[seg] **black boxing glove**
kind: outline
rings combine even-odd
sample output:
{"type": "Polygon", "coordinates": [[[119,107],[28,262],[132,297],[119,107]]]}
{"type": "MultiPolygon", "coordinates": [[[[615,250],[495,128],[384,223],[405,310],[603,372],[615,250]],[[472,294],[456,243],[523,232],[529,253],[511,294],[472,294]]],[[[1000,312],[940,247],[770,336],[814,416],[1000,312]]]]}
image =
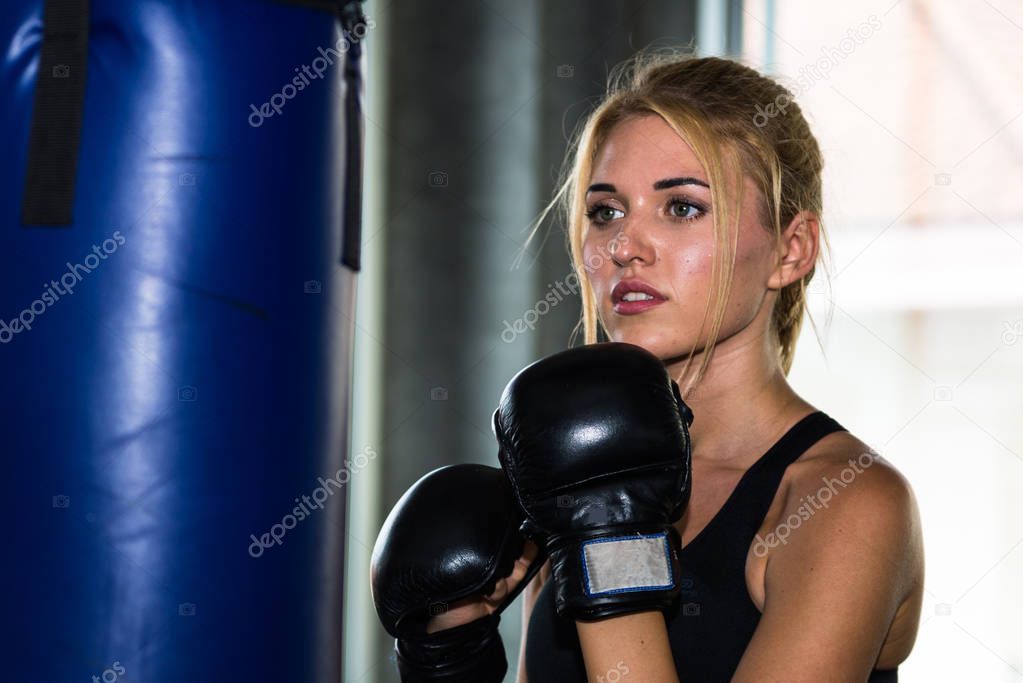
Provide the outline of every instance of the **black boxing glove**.
{"type": "Polygon", "coordinates": [[[472,595],[484,596],[493,592],[497,581],[511,573],[516,559],[522,555],[525,541],[519,530],[523,517],[501,469],[475,464],[458,464],[436,469],[418,480],[395,504],[376,539],[371,562],[371,587],[377,613],[386,631],[396,639],[397,666],[403,682],[440,681],[447,683],[499,683],[507,672],[507,661],[498,629],[500,612],[512,602],[546,560],[540,551],[521,582],[504,599],[495,613],[460,626],[426,634],[427,621],[453,602],[472,595]]]}
{"type": "Polygon", "coordinates": [[[523,533],[545,545],[551,561],[556,608],[560,616],[586,620],[654,609],[666,610],[678,594],[680,537],[672,524],[682,517],[690,493],[691,457],[688,427],[694,419],[661,361],[641,347],[623,343],[603,343],[568,349],[525,367],[506,385],[493,419],[493,428],[500,448],[499,458],[526,516],[523,533]]]}

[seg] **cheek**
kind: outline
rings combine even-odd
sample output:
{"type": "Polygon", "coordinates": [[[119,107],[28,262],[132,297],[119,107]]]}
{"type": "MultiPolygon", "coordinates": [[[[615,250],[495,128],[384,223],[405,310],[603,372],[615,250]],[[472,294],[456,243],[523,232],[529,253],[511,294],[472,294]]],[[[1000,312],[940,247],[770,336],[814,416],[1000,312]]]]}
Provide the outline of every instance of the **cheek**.
{"type": "Polygon", "coordinates": [[[726,316],[725,323],[729,330],[738,329],[750,323],[756,316],[763,302],[767,290],[766,286],[769,275],[770,246],[758,234],[757,239],[742,241],[738,243],[730,295],[726,307],[726,316]]]}
{"type": "Polygon", "coordinates": [[[697,244],[693,244],[682,247],[675,247],[671,250],[670,271],[670,284],[672,298],[676,301],[692,302],[698,299],[702,303],[704,299],[702,295],[710,289],[714,255],[711,245],[697,244]]]}
{"type": "Polygon", "coordinates": [[[758,234],[757,239],[750,239],[737,245],[735,281],[736,285],[751,291],[757,291],[765,288],[769,272],[770,244],[758,234]]]}
{"type": "MultiPolygon", "coordinates": [[[[675,309],[681,321],[685,321],[682,327],[690,327],[701,320],[708,300],[713,307],[715,301],[716,275],[714,268],[715,253],[713,244],[708,242],[675,247],[670,264],[670,295],[676,302],[675,309]]],[[[764,270],[764,253],[760,245],[738,244],[730,294],[726,307],[724,326],[729,329],[740,320],[748,320],[756,311],[763,294],[764,270]]]]}

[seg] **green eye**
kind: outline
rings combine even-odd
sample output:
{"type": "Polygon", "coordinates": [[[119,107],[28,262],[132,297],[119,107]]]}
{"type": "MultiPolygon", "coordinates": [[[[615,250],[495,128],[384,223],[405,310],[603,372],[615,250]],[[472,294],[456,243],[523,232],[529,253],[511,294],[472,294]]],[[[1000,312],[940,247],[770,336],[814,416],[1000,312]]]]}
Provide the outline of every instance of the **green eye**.
{"type": "Polygon", "coordinates": [[[684,221],[691,221],[703,215],[705,211],[702,207],[684,198],[673,198],[669,203],[669,215],[677,219],[684,221]],[[685,207],[686,211],[686,215],[679,215],[673,208],[677,206],[685,207]]]}
{"type": "Polygon", "coordinates": [[[605,204],[597,204],[587,211],[585,215],[590,221],[599,224],[603,224],[613,220],[613,216],[609,217],[601,212],[614,212],[623,213],[619,210],[605,204]]]}

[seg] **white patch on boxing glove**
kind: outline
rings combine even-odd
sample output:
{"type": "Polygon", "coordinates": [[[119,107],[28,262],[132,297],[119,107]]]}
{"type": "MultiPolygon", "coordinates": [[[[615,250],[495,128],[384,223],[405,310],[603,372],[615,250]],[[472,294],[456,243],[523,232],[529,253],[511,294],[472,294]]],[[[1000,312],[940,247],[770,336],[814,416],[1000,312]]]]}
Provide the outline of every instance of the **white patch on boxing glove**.
{"type": "Polygon", "coordinates": [[[626,592],[671,589],[674,585],[671,568],[669,544],[666,531],[658,534],[609,537],[584,542],[581,549],[586,595],[593,596],[626,592]]]}

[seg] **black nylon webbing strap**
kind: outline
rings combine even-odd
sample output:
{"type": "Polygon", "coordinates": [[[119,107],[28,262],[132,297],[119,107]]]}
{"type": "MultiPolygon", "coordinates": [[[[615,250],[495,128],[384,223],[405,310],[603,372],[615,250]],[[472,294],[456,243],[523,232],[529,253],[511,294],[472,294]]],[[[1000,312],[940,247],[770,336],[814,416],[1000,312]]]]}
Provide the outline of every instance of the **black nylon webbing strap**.
{"type": "MultiPolygon", "coordinates": [[[[343,228],[341,263],[355,271],[361,270],[361,246],[363,175],[364,121],[362,106],[362,77],[360,63],[361,47],[358,41],[352,40],[345,61],[344,71],[345,79],[345,183],[343,199],[343,228]]],[[[352,2],[347,6],[342,18],[345,30],[351,32],[354,22],[365,22],[360,13],[358,3],[352,2]]]]}
{"type": "Polygon", "coordinates": [[[312,9],[320,10],[335,14],[339,12],[338,0],[273,0],[275,3],[302,6],[312,9]]]}
{"type": "Polygon", "coordinates": [[[344,106],[345,128],[345,172],[343,194],[342,238],[340,262],[357,273],[361,268],[362,201],[363,188],[364,122],[362,99],[361,39],[364,34],[366,21],[362,11],[363,0],[272,0],[277,3],[300,6],[332,12],[338,16],[349,45],[344,62],[345,97],[344,106]],[[363,25],[362,33],[356,32],[356,26],[363,25]]]}
{"type": "Polygon", "coordinates": [[[361,269],[362,198],[363,192],[364,122],[362,99],[362,75],[360,61],[362,52],[361,37],[355,27],[367,24],[362,11],[362,0],[339,0],[342,27],[350,41],[344,69],[345,87],[345,176],[343,229],[341,263],[357,272],[361,269]]]}
{"type": "Polygon", "coordinates": [[[46,0],[44,8],[43,37],[36,81],[36,89],[29,141],[27,165],[21,220],[25,226],[71,225],[73,218],[72,213],[85,88],[89,21],[89,0],[46,0]]]}

